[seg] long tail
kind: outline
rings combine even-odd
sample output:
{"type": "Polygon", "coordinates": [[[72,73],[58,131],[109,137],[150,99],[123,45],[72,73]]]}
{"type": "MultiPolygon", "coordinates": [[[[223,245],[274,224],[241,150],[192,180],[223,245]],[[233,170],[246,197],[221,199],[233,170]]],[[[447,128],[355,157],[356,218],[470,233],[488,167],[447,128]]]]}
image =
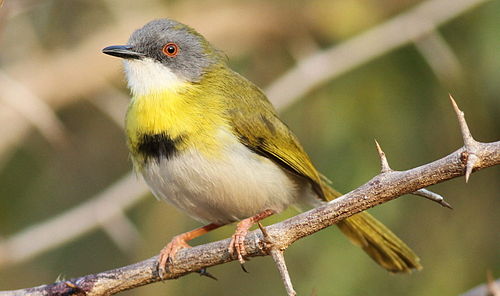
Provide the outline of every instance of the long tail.
{"type": "MultiPolygon", "coordinates": [[[[362,212],[340,222],[337,225],[344,234],[355,244],[361,246],[368,255],[381,266],[391,272],[398,273],[408,273],[415,269],[420,270],[422,267],[419,262],[420,260],[416,254],[400,239],[380,222],[367,212],[362,212]]],[[[327,185],[323,187],[324,191],[328,200],[332,200],[342,195],[327,185]]]]}

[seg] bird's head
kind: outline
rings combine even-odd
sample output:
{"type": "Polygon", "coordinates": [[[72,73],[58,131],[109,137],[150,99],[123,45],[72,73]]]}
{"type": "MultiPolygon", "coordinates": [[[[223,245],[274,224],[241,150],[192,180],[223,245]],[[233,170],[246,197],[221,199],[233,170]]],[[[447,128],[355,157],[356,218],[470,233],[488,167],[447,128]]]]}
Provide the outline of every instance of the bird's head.
{"type": "Polygon", "coordinates": [[[146,95],[151,93],[177,89],[188,83],[197,83],[201,81],[206,71],[214,65],[224,63],[223,55],[217,50],[200,34],[190,27],[170,19],[159,19],[150,22],[132,34],[127,45],[119,45],[109,46],[103,49],[103,53],[125,59],[125,70],[129,87],[134,95],[146,95]]]}

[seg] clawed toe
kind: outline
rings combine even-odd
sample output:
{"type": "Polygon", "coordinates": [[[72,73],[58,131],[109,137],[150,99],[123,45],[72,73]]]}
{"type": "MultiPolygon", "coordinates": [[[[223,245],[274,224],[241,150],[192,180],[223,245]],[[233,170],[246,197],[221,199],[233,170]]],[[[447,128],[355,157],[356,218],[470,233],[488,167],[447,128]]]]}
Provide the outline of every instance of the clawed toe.
{"type": "Polygon", "coordinates": [[[212,223],[207,225],[193,230],[179,235],[174,237],[161,251],[159,255],[158,264],[157,271],[158,269],[158,274],[161,279],[165,279],[167,271],[167,267],[171,265],[176,254],[180,249],[187,248],[191,247],[186,242],[206,233],[219,227],[223,225],[219,224],[212,223]]]}
{"type": "Polygon", "coordinates": [[[236,255],[240,264],[244,264],[245,262],[244,257],[246,254],[246,252],[244,244],[245,237],[247,233],[247,231],[239,231],[237,230],[233,235],[231,241],[229,245],[228,250],[231,254],[236,255]]]}
{"type": "MultiPolygon", "coordinates": [[[[236,255],[241,265],[245,263],[244,257],[247,253],[244,244],[245,238],[251,226],[255,223],[273,214],[275,212],[272,210],[266,210],[254,216],[240,221],[237,225],[236,230],[232,237],[229,245],[228,250],[231,255],[236,255]]],[[[244,267],[242,268],[246,271],[244,267]]]]}
{"type": "Polygon", "coordinates": [[[159,255],[158,264],[158,273],[160,278],[164,279],[167,272],[168,266],[171,265],[176,253],[181,249],[190,247],[182,237],[177,236],[173,238],[171,242],[166,245],[161,251],[159,255]]]}

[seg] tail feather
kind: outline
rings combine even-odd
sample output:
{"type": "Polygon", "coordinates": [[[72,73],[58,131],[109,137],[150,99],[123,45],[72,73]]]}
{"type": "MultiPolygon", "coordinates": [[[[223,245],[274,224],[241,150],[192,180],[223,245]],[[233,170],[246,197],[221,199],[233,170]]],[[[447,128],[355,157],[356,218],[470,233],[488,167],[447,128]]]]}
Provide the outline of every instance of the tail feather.
{"type": "MultiPolygon", "coordinates": [[[[420,270],[422,267],[419,262],[420,260],[416,254],[400,239],[386,227],[367,212],[362,212],[346,219],[336,224],[340,229],[354,244],[358,245],[375,261],[384,268],[391,272],[398,273],[404,272],[408,273],[415,269],[420,270]]],[[[328,186],[324,186],[324,190],[328,199],[330,200],[342,195],[328,186]]]]}
{"type": "Polygon", "coordinates": [[[381,266],[391,272],[399,273],[402,272],[408,273],[415,269],[419,270],[423,267],[420,265],[418,256],[402,241],[381,223],[368,213],[360,213],[349,218],[337,224],[341,231],[355,244],[361,246],[366,253],[381,266]]]}

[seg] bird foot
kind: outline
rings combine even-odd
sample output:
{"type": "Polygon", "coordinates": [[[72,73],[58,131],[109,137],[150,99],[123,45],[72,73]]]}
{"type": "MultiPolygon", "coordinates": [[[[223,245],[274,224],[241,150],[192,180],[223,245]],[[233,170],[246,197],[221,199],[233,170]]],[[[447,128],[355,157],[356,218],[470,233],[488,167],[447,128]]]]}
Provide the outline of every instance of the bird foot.
{"type": "Polygon", "coordinates": [[[237,256],[239,263],[244,265],[245,261],[243,257],[247,254],[246,253],[244,242],[245,238],[251,226],[255,223],[252,218],[248,218],[238,222],[235,233],[232,236],[231,241],[228,248],[229,253],[237,256]]]}
{"type": "Polygon", "coordinates": [[[187,242],[221,226],[223,226],[219,224],[212,223],[207,225],[193,230],[176,236],[162,249],[159,255],[158,264],[158,273],[161,279],[164,279],[166,274],[167,266],[172,263],[174,257],[178,250],[185,248],[189,248],[192,247],[188,245],[187,242]]]}
{"type": "Polygon", "coordinates": [[[192,247],[188,245],[185,238],[185,234],[180,234],[182,235],[175,236],[161,251],[159,255],[158,264],[158,274],[163,280],[166,274],[167,266],[172,263],[172,260],[179,249],[188,248],[192,247]]]}
{"type": "Polygon", "coordinates": [[[237,225],[236,230],[231,239],[228,249],[229,253],[237,256],[239,262],[243,265],[245,262],[244,257],[246,253],[244,242],[246,236],[249,230],[252,226],[254,224],[269,216],[274,215],[275,211],[269,209],[257,214],[254,216],[240,221],[237,225]]]}

